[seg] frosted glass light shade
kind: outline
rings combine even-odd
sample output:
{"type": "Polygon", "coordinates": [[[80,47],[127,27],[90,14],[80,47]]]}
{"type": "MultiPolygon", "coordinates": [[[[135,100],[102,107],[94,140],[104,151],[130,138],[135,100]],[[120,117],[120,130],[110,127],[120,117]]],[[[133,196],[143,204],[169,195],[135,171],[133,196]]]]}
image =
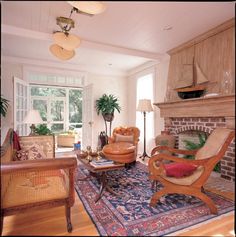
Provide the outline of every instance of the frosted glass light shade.
{"type": "Polygon", "coordinates": [[[38,124],[43,123],[43,121],[40,115],[38,110],[29,110],[27,114],[23,121],[23,123],[30,124],[38,124]]]}
{"type": "Polygon", "coordinates": [[[72,5],[72,6],[76,8],[80,11],[93,15],[102,13],[106,9],[106,5],[103,3],[99,1],[68,1],[68,3],[72,5]]]}
{"type": "Polygon", "coordinates": [[[54,43],[58,45],[67,50],[71,51],[78,47],[80,44],[81,40],[76,35],[70,34],[66,35],[65,33],[61,32],[57,32],[53,34],[53,37],[54,43]]]}
{"type": "Polygon", "coordinates": [[[153,111],[152,105],[151,104],[151,100],[147,99],[140,99],[138,104],[137,111],[144,112],[149,112],[153,111]]]}
{"type": "Polygon", "coordinates": [[[50,50],[53,55],[62,60],[68,60],[72,58],[73,56],[74,58],[75,52],[74,50],[67,50],[56,44],[54,44],[50,46],[50,50]]]}

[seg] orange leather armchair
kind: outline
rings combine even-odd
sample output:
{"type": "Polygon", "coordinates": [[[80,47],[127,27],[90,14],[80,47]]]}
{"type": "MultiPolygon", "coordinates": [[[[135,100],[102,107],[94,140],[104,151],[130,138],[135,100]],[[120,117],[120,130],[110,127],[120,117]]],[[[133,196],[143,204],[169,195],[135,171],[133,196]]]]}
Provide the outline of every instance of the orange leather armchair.
{"type": "Polygon", "coordinates": [[[140,130],[136,127],[125,127],[122,126],[114,128],[112,135],[112,137],[108,137],[108,144],[103,147],[103,152],[105,156],[109,159],[122,163],[131,163],[135,161],[136,160],[138,143],[139,142],[140,130]]]}

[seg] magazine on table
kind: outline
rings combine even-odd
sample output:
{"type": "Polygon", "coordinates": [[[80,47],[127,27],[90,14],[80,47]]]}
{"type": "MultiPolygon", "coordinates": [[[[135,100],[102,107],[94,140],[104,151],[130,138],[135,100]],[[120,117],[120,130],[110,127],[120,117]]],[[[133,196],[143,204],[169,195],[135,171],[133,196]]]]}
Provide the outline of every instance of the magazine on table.
{"type": "Polygon", "coordinates": [[[114,164],[114,161],[105,159],[103,158],[102,158],[98,160],[94,160],[90,162],[91,165],[96,166],[102,166],[114,164]]]}

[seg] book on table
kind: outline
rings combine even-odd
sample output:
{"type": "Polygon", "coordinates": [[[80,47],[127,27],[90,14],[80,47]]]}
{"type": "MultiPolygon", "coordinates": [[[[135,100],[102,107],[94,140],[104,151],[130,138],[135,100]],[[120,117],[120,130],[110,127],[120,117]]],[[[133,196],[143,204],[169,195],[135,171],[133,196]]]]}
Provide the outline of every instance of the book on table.
{"type": "Polygon", "coordinates": [[[109,160],[102,158],[103,159],[95,160],[91,161],[90,164],[96,167],[105,166],[109,165],[114,164],[114,161],[110,160],[109,160]]]}

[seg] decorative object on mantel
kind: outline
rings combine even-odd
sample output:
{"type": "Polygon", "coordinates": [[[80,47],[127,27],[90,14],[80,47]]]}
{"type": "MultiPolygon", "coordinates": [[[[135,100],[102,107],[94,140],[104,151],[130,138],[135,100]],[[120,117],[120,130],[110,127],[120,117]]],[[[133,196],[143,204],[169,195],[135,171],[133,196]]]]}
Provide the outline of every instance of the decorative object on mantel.
{"type": "Polygon", "coordinates": [[[221,81],[220,89],[220,93],[223,95],[228,95],[233,93],[233,83],[232,79],[233,79],[230,71],[224,71],[223,74],[223,79],[221,81]]]}
{"type": "Polygon", "coordinates": [[[197,62],[195,64],[194,61],[194,57],[193,59],[193,63],[191,64],[183,64],[182,73],[181,79],[180,77],[177,84],[178,85],[174,88],[177,92],[179,97],[182,99],[196,98],[200,97],[204,94],[206,87],[206,86],[201,84],[204,84],[208,82],[209,82],[205,75],[204,74],[201,70],[197,62]],[[196,73],[194,73],[194,68],[196,71],[196,73]]]}
{"type": "MultiPolygon", "coordinates": [[[[161,131],[161,134],[157,136],[156,135],[155,142],[156,146],[167,146],[173,148],[174,148],[175,144],[175,137],[172,135],[171,135],[169,131],[165,130],[166,131],[161,131]]],[[[171,152],[167,151],[160,151],[160,153],[162,153],[166,154],[171,155],[171,152]]]]}

